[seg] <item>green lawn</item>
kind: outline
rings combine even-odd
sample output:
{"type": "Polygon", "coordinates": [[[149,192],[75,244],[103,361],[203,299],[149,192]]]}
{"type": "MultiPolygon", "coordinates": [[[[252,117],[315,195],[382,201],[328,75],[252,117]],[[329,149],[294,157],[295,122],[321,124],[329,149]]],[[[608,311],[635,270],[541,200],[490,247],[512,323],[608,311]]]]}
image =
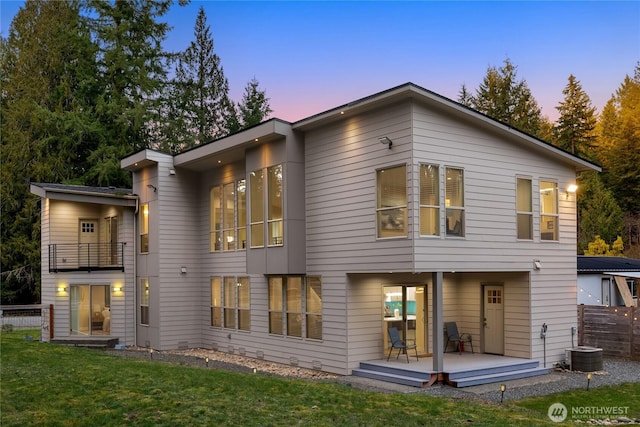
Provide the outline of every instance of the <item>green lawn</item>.
{"type": "MultiPolygon", "coordinates": [[[[211,426],[374,426],[470,425],[485,426],[521,425],[526,426],[551,425],[546,411],[550,403],[563,400],[569,394],[502,405],[486,404],[434,397],[423,394],[387,394],[367,392],[334,383],[321,383],[284,379],[258,374],[247,374],[122,358],[93,350],[39,343],[36,332],[28,332],[35,340],[26,341],[24,330],[1,335],[1,353],[0,422],[1,426],[57,425],[64,426],[118,426],[122,425],[175,426],[206,425],[211,426]]],[[[616,394],[613,401],[619,406],[626,402],[637,410],[639,385],[633,384],[616,394]]],[[[602,400],[608,391],[593,390],[571,392],[572,402],[602,400]]]]}

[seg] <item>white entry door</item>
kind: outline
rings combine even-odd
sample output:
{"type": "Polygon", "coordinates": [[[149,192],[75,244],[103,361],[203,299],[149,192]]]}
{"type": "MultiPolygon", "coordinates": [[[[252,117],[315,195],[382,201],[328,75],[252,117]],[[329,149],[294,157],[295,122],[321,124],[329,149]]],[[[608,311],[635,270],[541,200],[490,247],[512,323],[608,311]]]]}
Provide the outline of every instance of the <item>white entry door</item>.
{"type": "Polygon", "coordinates": [[[483,290],[484,298],[484,353],[504,354],[504,312],[503,308],[504,300],[504,290],[502,285],[485,285],[483,290]]]}
{"type": "Polygon", "coordinates": [[[80,219],[79,224],[79,234],[78,257],[79,267],[87,267],[98,266],[97,262],[99,258],[98,249],[99,236],[98,231],[98,220],[94,219],[80,219]]]}

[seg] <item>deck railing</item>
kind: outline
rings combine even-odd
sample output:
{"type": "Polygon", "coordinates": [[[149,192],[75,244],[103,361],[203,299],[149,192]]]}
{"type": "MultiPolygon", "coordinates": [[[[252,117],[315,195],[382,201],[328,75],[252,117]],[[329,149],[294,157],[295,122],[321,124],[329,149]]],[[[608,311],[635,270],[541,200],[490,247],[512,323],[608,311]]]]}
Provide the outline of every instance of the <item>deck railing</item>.
{"type": "Polygon", "coordinates": [[[117,243],[87,243],[65,244],[49,244],[49,272],[80,271],[111,270],[117,270],[124,271],[124,242],[117,243]]]}

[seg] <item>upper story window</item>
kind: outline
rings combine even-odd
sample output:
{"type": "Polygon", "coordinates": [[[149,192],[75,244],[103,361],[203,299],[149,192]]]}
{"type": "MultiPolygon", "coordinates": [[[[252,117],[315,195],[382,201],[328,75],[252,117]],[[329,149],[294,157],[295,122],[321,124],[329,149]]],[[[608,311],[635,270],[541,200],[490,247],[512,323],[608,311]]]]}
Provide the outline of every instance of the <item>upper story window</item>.
{"type": "Polygon", "coordinates": [[[396,237],[407,237],[407,186],[406,165],[382,169],[377,171],[377,237],[381,238],[396,237]]]}
{"type": "Polygon", "coordinates": [[[149,253],[149,204],[143,204],[140,209],[141,215],[139,215],[140,241],[140,253],[149,253]]]}
{"type": "Polygon", "coordinates": [[[558,191],[556,182],[544,181],[540,181],[540,236],[541,240],[558,241],[558,191]]]}
{"type": "Polygon", "coordinates": [[[462,169],[446,167],[445,194],[446,222],[446,230],[447,236],[452,236],[465,237],[465,218],[464,195],[464,174],[462,169]]]}
{"type": "Polygon", "coordinates": [[[240,180],[234,183],[228,183],[221,186],[212,187],[210,191],[210,210],[211,214],[210,223],[210,251],[232,251],[236,249],[244,249],[246,246],[246,203],[245,180],[240,180]]]}
{"type": "Polygon", "coordinates": [[[264,199],[263,170],[261,169],[250,173],[249,187],[250,189],[250,237],[251,247],[264,247],[264,199]]]}
{"type": "Polygon", "coordinates": [[[282,165],[275,165],[267,169],[268,185],[268,245],[273,246],[279,246],[283,245],[283,180],[282,182],[283,174],[282,165]]]}
{"type": "Polygon", "coordinates": [[[420,166],[420,179],[419,183],[420,187],[420,235],[425,236],[436,236],[440,235],[440,202],[439,179],[439,167],[436,165],[424,164],[420,166]]]}
{"type": "Polygon", "coordinates": [[[531,179],[525,178],[517,178],[516,197],[517,225],[517,239],[530,240],[533,238],[533,219],[532,196],[532,183],[531,179]]]}

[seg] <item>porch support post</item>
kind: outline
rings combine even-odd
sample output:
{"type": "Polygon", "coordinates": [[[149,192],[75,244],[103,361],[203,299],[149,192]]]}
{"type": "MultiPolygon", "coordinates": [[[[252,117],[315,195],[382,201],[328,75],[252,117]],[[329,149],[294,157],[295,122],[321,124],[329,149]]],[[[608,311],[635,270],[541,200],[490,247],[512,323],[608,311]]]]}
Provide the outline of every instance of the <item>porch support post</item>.
{"type": "Polygon", "coordinates": [[[433,348],[432,355],[433,365],[432,369],[437,372],[443,372],[444,344],[443,332],[444,328],[443,323],[443,272],[432,272],[432,314],[433,312],[432,331],[433,348]]]}

